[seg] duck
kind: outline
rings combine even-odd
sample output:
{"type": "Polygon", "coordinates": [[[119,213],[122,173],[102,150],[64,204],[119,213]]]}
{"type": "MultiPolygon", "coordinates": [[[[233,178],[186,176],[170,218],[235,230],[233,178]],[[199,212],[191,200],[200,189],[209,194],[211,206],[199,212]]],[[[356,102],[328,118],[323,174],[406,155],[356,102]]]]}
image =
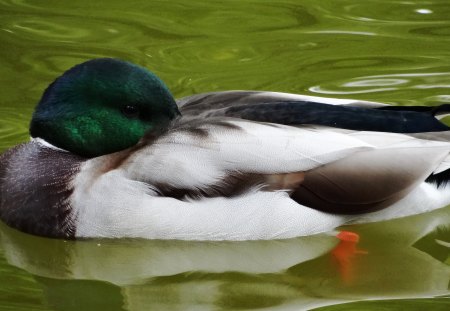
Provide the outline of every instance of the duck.
{"type": "Polygon", "coordinates": [[[145,239],[231,241],[285,239],[328,232],[344,225],[381,221],[423,213],[444,207],[450,203],[450,128],[439,120],[450,111],[447,104],[436,106],[395,106],[374,102],[261,91],[228,91],[199,94],[175,100],[165,83],[148,69],[120,59],[100,58],[86,61],[67,70],[47,87],[36,107],[30,125],[31,140],[13,147],[0,155],[0,219],[9,226],[32,235],[65,239],[108,238],[141,238],[145,239]]]}

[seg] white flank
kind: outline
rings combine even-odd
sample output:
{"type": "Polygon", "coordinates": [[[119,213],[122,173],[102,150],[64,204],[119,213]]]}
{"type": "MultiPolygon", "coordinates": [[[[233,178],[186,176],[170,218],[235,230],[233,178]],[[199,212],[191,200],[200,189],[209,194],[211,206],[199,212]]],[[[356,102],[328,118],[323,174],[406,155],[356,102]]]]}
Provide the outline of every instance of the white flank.
{"type": "Polygon", "coordinates": [[[426,176],[448,156],[450,144],[413,138],[407,135],[383,133],[338,133],[322,129],[306,129],[234,120],[239,130],[206,122],[199,127],[209,133],[206,137],[175,129],[129,157],[119,168],[105,172],[98,171],[100,164],[115,155],[107,155],[86,162],[73,182],[75,190],[70,200],[76,216],[76,237],[136,237],[152,239],[213,240],[245,240],[289,238],[325,232],[347,223],[379,221],[412,215],[439,208],[450,203],[450,192],[448,188],[438,190],[435,186],[418,181],[414,188],[408,195],[388,208],[378,212],[355,216],[333,215],[296,204],[285,191],[269,192],[253,188],[239,196],[227,198],[221,197],[181,200],[159,196],[153,185],[166,184],[176,187],[192,189],[213,187],[230,173],[246,173],[271,174],[307,171],[338,160],[363,154],[368,166],[384,169],[383,164],[395,175],[397,171],[408,176],[408,163],[413,163],[414,176],[426,176]],[[376,158],[382,153],[381,160],[376,158]]]}
{"type": "Polygon", "coordinates": [[[339,226],[351,223],[363,223],[387,220],[427,212],[444,206],[450,203],[450,189],[437,190],[434,186],[424,183],[403,199],[392,206],[382,211],[355,216],[337,215],[320,212],[298,204],[289,198],[285,192],[265,192],[254,190],[235,198],[204,198],[200,200],[183,201],[170,198],[155,196],[155,192],[151,191],[146,184],[129,180],[118,171],[113,171],[99,177],[93,183],[87,169],[80,174],[75,181],[76,190],[72,199],[76,220],[76,237],[125,237],[157,239],[204,240],[237,240],[282,239],[315,234],[330,231],[339,226]]]}
{"type": "Polygon", "coordinates": [[[283,192],[270,192],[252,191],[241,196],[233,198],[205,198],[200,200],[184,201],[154,195],[145,184],[128,180],[116,170],[101,176],[88,190],[81,174],[75,182],[76,189],[72,201],[76,214],[77,231],[75,236],[82,237],[138,237],[152,239],[213,240],[237,240],[280,239],[313,234],[327,231],[347,221],[347,217],[328,214],[300,206],[283,192]]]}

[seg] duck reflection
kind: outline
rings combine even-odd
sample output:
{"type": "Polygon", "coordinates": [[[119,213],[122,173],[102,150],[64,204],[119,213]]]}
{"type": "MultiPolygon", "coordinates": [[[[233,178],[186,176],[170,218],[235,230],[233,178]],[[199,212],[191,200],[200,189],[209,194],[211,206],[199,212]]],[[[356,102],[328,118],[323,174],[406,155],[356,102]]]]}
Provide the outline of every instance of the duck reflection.
{"type": "Polygon", "coordinates": [[[450,207],[431,213],[374,224],[351,226],[343,229],[340,233],[273,241],[221,242],[154,241],[142,240],[102,240],[66,241],[47,239],[21,233],[0,224],[1,245],[8,263],[25,270],[34,275],[37,282],[43,287],[47,302],[53,309],[62,310],[225,310],[269,308],[273,310],[298,310],[358,300],[429,297],[448,294],[450,274],[449,261],[450,207]]]}

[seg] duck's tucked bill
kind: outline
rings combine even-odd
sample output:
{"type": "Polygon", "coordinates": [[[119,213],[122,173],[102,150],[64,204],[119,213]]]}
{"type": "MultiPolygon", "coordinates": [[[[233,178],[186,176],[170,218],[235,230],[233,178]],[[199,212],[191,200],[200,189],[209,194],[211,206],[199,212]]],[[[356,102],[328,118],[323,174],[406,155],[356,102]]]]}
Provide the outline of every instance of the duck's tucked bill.
{"type": "Polygon", "coordinates": [[[162,81],[145,68],[115,59],[95,59],[78,65],[67,71],[47,88],[37,106],[30,125],[31,141],[14,147],[0,156],[0,218],[10,226],[32,234],[62,238],[117,237],[134,237],[155,239],[216,240],[243,240],[287,238],[329,231],[343,224],[379,221],[421,213],[443,207],[450,203],[450,191],[448,184],[450,177],[450,129],[436,118],[450,111],[446,105],[435,107],[402,107],[370,102],[255,91],[231,91],[196,95],[175,101],[162,81]]]}

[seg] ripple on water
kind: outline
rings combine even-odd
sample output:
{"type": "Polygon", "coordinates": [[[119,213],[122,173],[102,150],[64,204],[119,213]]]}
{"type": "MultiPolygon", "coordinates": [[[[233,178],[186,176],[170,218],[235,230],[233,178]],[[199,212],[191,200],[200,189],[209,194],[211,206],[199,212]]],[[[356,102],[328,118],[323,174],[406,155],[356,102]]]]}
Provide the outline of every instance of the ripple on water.
{"type": "Polygon", "coordinates": [[[410,23],[447,22],[450,15],[450,7],[447,0],[427,2],[415,0],[411,1],[407,1],[399,0],[395,1],[387,0],[370,0],[358,2],[349,0],[327,3],[324,5],[320,5],[321,9],[330,14],[334,14],[338,18],[343,18],[366,22],[382,22],[403,23],[410,23]]]}
{"type": "Polygon", "coordinates": [[[431,96],[426,98],[426,101],[432,103],[446,103],[450,104],[450,95],[434,95],[436,96],[431,96]]]}
{"type": "Polygon", "coordinates": [[[431,96],[427,97],[427,93],[433,94],[433,89],[450,88],[450,72],[418,72],[416,73],[403,73],[379,75],[363,76],[353,78],[341,81],[334,81],[331,83],[310,87],[311,92],[322,94],[348,95],[359,94],[372,93],[389,92],[392,99],[396,97],[391,95],[396,91],[408,92],[410,98],[407,104],[422,104],[425,102],[446,102],[450,101],[449,96],[445,95],[431,96]]]}
{"type": "Polygon", "coordinates": [[[23,41],[44,42],[48,43],[53,42],[58,44],[91,43],[97,45],[100,39],[105,46],[118,46],[128,44],[135,41],[134,38],[141,37],[150,30],[140,27],[136,27],[131,23],[116,21],[106,20],[99,18],[82,19],[84,23],[80,24],[80,16],[66,16],[64,15],[58,16],[42,14],[38,16],[31,15],[6,17],[3,21],[2,29],[23,41]]]}
{"type": "MultiPolygon", "coordinates": [[[[70,3],[67,8],[55,6],[45,8],[43,4],[29,3],[25,1],[5,1],[16,14],[5,15],[3,37],[13,37],[10,42],[26,44],[29,50],[16,62],[27,64],[34,71],[48,76],[47,83],[66,69],[89,58],[111,56],[133,61],[152,69],[167,82],[177,96],[206,91],[241,88],[277,90],[295,92],[315,92],[328,89],[329,80],[346,81],[355,77],[351,72],[358,70],[363,71],[363,77],[370,68],[377,73],[396,73],[419,66],[419,62],[410,63],[406,52],[419,47],[420,43],[402,38],[397,31],[389,31],[373,26],[384,17],[390,21],[388,6],[377,5],[377,10],[364,10],[365,22],[344,27],[335,23],[350,16],[357,20],[361,17],[360,4],[346,0],[338,5],[333,3],[311,4],[306,1],[300,5],[293,1],[284,1],[274,4],[268,3],[232,1],[228,7],[219,1],[189,2],[174,1],[169,7],[162,2],[139,2],[139,10],[131,10],[123,3],[114,8],[114,18],[96,2],[88,7],[97,14],[89,13],[77,3],[70,3]],[[246,14],[236,14],[235,3],[246,14]],[[337,59],[336,55],[352,55],[344,58],[337,59]],[[328,19],[328,27],[319,17],[328,19]],[[391,55],[390,50],[396,50],[398,55],[391,55]]],[[[435,15],[418,6],[396,1],[392,6],[393,11],[407,8],[419,15],[435,15]]],[[[438,45],[447,46],[444,42],[420,48],[430,56],[434,56],[438,45]]],[[[433,29],[444,26],[429,24],[441,20],[434,18],[425,23],[416,24],[433,29]]],[[[33,90],[41,89],[46,86],[41,81],[33,90]]],[[[376,6],[378,2],[369,1],[368,7],[376,6]]],[[[400,21],[410,18],[400,15],[400,21]]],[[[420,29],[415,26],[409,29],[420,29]]]]}
{"type": "MultiPolygon", "coordinates": [[[[51,8],[16,0],[17,1],[3,1],[3,5],[7,5],[15,13],[27,12],[21,17],[25,20],[6,28],[9,31],[20,31],[27,32],[31,38],[37,35],[37,41],[41,35],[54,40],[65,39],[90,38],[93,30],[102,31],[105,38],[105,43],[112,37],[125,33],[127,38],[142,38],[142,34],[150,34],[149,39],[159,38],[164,39],[178,39],[182,37],[196,37],[210,35],[228,37],[236,34],[271,31],[275,30],[309,26],[317,23],[317,19],[303,6],[291,1],[286,1],[275,3],[262,3],[258,1],[229,1],[225,7],[222,1],[190,1],[188,5],[182,1],[173,1],[170,6],[163,2],[138,1],[139,10],[130,10],[129,5],[125,3],[109,10],[104,10],[103,5],[95,3],[89,4],[89,9],[97,14],[86,14],[81,6],[75,3],[68,3],[64,10],[56,6],[51,8]],[[235,14],[237,5],[246,14],[235,14]],[[114,19],[110,19],[111,13],[117,13],[114,19]],[[79,18],[83,18],[83,25],[79,24],[79,18]],[[29,13],[33,10],[35,14],[29,13]]],[[[19,14],[14,14],[13,19],[17,19],[19,14]]]]}
{"type": "Polygon", "coordinates": [[[450,41],[448,38],[450,35],[450,25],[431,25],[433,26],[418,27],[412,28],[410,31],[411,34],[416,34],[425,35],[430,36],[428,35],[434,36],[438,36],[447,41],[450,41]]]}
{"type": "Polygon", "coordinates": [[[310,26],[316,24],[317,20],[304,6],[300,4],[284,2],[274,3],[265,3],[261,5],[259,1],[248,1],[247,6],[246,14],[236,14],[236,9],[232,6],[225,10],[221,2],[211,2],[207,10],[197,15],[193,22],[193,27],[208,26],[204,29],[210,33],[221,33],[225,36],[232,34],[246,32],[250,32],[269,31],[310,26]]]}

